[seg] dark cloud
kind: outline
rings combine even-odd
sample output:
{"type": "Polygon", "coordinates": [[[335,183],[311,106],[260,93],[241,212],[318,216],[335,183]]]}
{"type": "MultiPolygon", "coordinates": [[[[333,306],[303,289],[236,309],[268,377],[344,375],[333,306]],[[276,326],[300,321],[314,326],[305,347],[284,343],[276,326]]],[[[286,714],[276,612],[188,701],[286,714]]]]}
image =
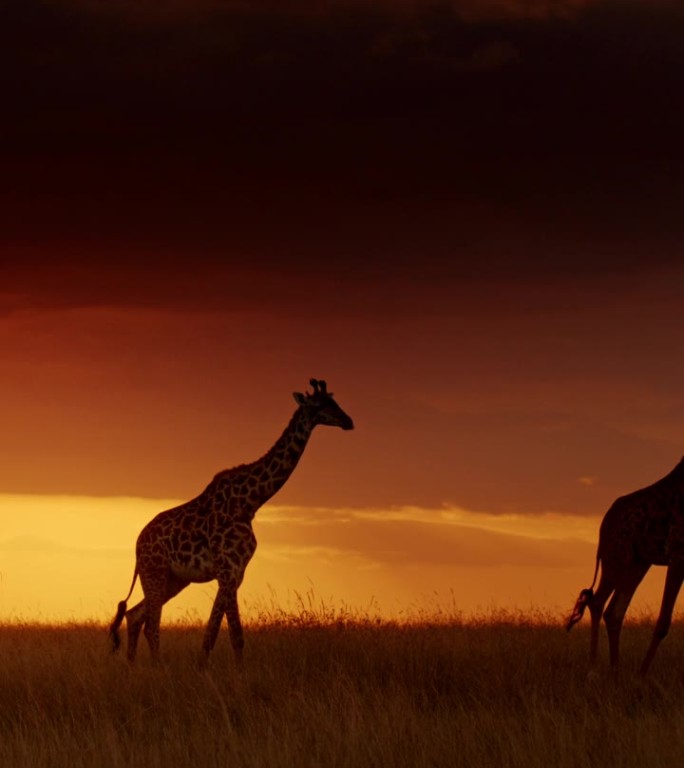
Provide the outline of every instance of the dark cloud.
{"type": "Polygon", "coordinates": [[[676,107],[684,78],[683,13],[680,4],[469,2],[439,3],[422,10],[418,3],[390,4],[333,3],[316,13],[312,3],[157,3],[163,15],[127,2],[110,14],[99,3],[10,2],[0,36],[0,77],[7,116],[2,125],[2,246],[11,270],[4,283],[16,297],[42,282],[57,284],[45,263],[61,262],[57,279],[71,271],[93,302],[127,294],[151,302],[150,286],[161,284],[172,298],[191,282],[202,295],[247,262],[310,287],[307,276],[337,277],[341,272],[380,282],[387,274],[439,280],[477,276],[536,276],[621,272],[676,259],[681,238],[682,114],[676,107]]]}
{"type": "Polygon", "coordinates": [[[373,562],[395,566],[460,565],[493,567],[502,566],[517,566],[563,568],[578,563],[578,552],[586,552],[587,560],[591,557],[593,545],[573,541],[547,538],[539,539],[528,536],[496,532],[440,521],[437,516],[422,512],[423,519],[398,519],[389,512],[385,521],[381,514],[371,519],[362,515],[343,518],[329,510],[313,521],[300,518],[299,512],[284,523],[259,524],[260,542],[269,547],[289,546],[326,548],[344,555],[355,554],[373,562]]]}
{"type": "Polygon", "coordinates": [[[458,505],[491,510],[602,512],[614,497],[659,477],[681,457],[681,325],[683,157],[684,5],[680,2],[382,2],[249,2],[97,3],[86,0],[8,0],[0,29],[0,165],[0,305],[2,338],[6,441],[2,465],[7,488],[186,495],[201,487],[207,471],[260,455],[288,410],[279,399],[267,415],[263,401],[239,414],[223,403],[248,403],[253,380],[287,395],[312,375],[328,376],[359,424],[351,440],[323,442],[282,495],[294,503],[458,505]],[[118,309],[75,312],[18,312],[105,306],[118,309]],[[34,472],[56,455],[64,459],[52,472],[34,472]],[[168,466],[183,466],[169,488],[168,466]],[[122,405],[125,392],[135,392],[133,406],[122,405]],[[326,478],[307,491],[306,478],[326,478]]]}

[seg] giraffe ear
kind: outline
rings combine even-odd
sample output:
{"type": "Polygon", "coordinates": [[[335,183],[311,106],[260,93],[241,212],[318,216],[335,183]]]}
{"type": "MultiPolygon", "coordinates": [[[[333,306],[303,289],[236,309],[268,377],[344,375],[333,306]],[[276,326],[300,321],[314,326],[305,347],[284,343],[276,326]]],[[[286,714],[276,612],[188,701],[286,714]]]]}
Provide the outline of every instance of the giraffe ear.
{"type": "Polygon", "coordinates": [[[301,406],[305,404],[306,400],[306,399],[305,395],[299,392],[294,392],[293,395],[294,398],[296,403],[301,406]]]}

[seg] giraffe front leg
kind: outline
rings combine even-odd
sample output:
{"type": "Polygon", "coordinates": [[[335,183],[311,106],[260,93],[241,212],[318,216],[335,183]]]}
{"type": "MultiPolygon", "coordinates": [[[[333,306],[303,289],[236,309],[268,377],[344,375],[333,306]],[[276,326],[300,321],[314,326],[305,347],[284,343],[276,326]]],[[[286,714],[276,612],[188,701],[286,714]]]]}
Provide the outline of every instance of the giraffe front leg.
{"type": "Polygon", "coordinates": [[[203,653],[203,660],[206,661],[216,642],[220,628],[224,613],[223,603],[222,588],[219,587],[205,631],[202,647],[203,653]]]}
{"type": "Polygon", "coordinates": [[[641,675],[646,674],[661,642],[668,633],[672,619],[672,615],[678,594],[684,579],[684,563],[670,563],[667,570],[665,586],[659,615],[650,645],[642,663],[640,671],[641,675]]]}
{"type": "Polygon", "coordinates": [[[220,584],[206,629],[203,644],[204,659],[207,659],[216,642],[224,614],[227,617],[231,642],[237,663],[241,665],[244,640],[237,600],[237,587],[232,583],[220,584]]]}
{"type": "Polygon", "coordinates": [[[237,598],[237,587],[228,592],[227,598],[226,613],[229,629],[231,643],[238,666],[242,666],[244,641],[243,631],[241,623],[237,598]]]}

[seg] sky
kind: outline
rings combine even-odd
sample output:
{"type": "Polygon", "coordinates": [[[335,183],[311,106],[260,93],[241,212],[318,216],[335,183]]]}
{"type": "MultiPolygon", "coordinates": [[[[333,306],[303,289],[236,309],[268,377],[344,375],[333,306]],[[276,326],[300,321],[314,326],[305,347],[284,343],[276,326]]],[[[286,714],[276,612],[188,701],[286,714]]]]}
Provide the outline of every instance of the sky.
{"type": "MultiPolygon", "coordinates": [[[[562,614],[592,577],[599,519],[616,497],[663,477],[684,455],[682,136],[684,10],[679,2],[628,0],[455,0],[436,3],[374,0],[111,3],[95,0],[9,0],[0,29],[0,79],[5,117],[0,125],[0,420],[0,619],[107,619],[131,583],[136,533],[158,511],[198,494],[218,470],[260,457],[281,433],[310,377],[324,378],[357,427],[352,433],[318,428],[297,471],[254,521],[259,547],[240,593],[245,605],[292,604],[312,590],[324,601],[394,614],[445,605],[465,610],[539,606],[562,614]]],[[[207,615],[214,587],[193,587],[168,606],[167,616],[207,615]]],[[[651,575],[636,599],[640,607],[657,607],[662,573],[651,575]]]]}

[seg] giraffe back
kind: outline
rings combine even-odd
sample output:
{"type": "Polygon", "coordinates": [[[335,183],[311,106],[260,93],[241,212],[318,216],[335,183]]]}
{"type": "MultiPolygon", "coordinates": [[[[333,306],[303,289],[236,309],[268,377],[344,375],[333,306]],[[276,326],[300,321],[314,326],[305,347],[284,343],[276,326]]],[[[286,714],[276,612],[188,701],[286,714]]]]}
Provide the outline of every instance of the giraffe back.
{"type": "Polygon", "coordinates": [[[602,559],[621,563],[640,562],[666,566],[675,557],[684,559],[684,460],[669,474],[651,485],[617,499],[605,515],[600,528],[599,554],[602,559]]]}

